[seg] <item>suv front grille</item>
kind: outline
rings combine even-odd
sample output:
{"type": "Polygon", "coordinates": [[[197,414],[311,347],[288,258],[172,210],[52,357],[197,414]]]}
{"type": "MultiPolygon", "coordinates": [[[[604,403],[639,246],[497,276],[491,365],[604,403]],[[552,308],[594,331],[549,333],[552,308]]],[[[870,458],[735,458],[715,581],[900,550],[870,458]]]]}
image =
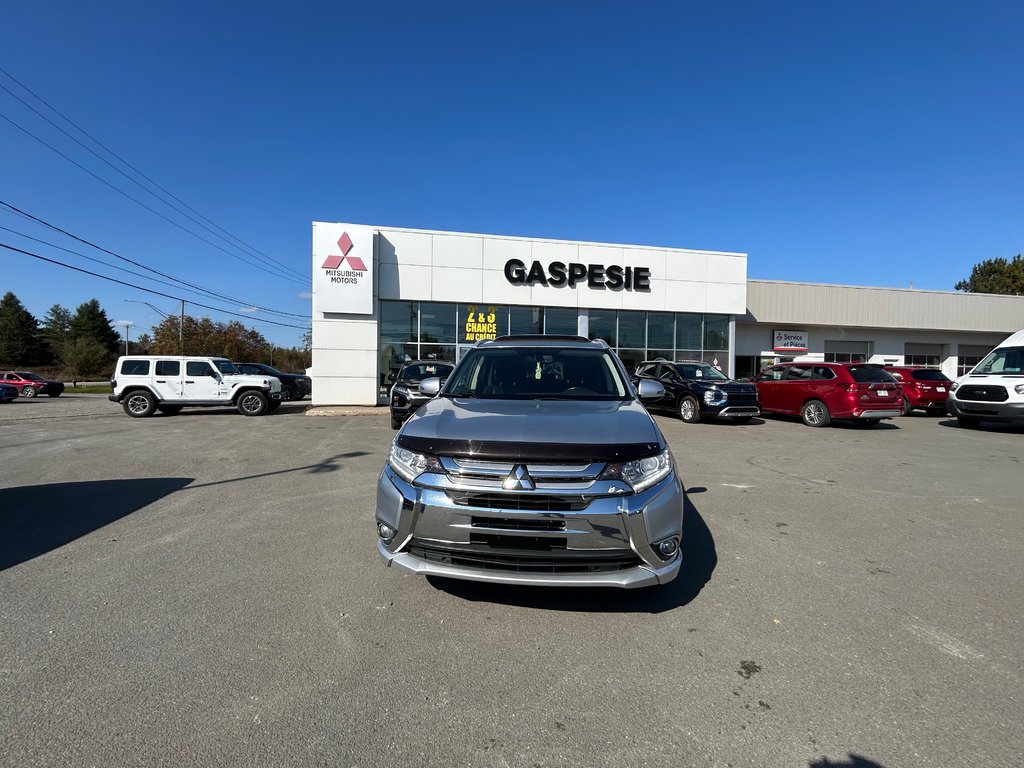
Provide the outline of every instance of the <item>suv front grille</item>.
{"type": "Polygon", "coordinates": [[[566,531],[566,520],[554,519],[493,518],[489,517],[472,516],[471,525],[476,528],[487,528],[497,530],[551,531],[566,531]]]}
{"type": "Polygon", "coordinates": [[[956,393],[957,399],[988,402],[1005,402],[1008,398],[1008,394],[1005,387],[994,385],[964,385],[959,388],[956,393]]]}
{"type": "Polygon", "coordinates": [[[552,511],[557,512],[584,510],[591,502],[587,497],[574,495],[563,495],[532,493],[492,493],[466,492],[447,490],[447,494],[451,501],[457,505],[488,509],[500,509],[524,511],[552,511]]]}
{"type": "Polygon", "coordinates": [[[458,549],[431,544],[413,539],[409,547],[409,553],[426,561],[482,570],[492,570],[523,573],[580,573],[611,572],[629,569],[642,564],[635,553],[628,549],[596,550],[512,551],[497,549],[487,545],[464,545],[458,549]]]}

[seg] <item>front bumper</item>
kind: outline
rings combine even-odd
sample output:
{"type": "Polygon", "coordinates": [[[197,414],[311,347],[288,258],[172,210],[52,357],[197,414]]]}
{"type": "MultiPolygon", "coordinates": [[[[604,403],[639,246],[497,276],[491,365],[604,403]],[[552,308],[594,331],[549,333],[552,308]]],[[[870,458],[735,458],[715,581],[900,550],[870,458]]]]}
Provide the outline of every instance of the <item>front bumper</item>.
{"type": "Polygon", "coordinates": [[[975,418],[984,421],[1015,423],[1024,423],[1024,402],[999,402],[961,401],[951,397],[946,400],[946,406],[949,414],[955,417],[975,418]]]}
{"type": "Polygon", "coordinates": [[[391,406],[391,414],[394,419],[403,421],[407,419],[419,409],[424,404],[432,398],[425,397],[402,398],[403,401],[396,405],[395,398],[392,398],[391,406]]]}
{"type": "Polygon", "coordinates": [[[671,558],[662,559],[655,551],[654,543],[672,537],[681,542],[684,492],[675,473],[641,493],[593,498],[583,509],[558,511],[526,510],[500,506],[471,506],[455,502],[448,491],[409,484],[385,465],[378,484],[376,520],[398,531],[389,541],[378,539],[377,550],[387,564],[411,573],[494,583],[545,586],[579,586],[633,588],[667,583],[676,577],[682,564],[681,545],[671,558]]]}

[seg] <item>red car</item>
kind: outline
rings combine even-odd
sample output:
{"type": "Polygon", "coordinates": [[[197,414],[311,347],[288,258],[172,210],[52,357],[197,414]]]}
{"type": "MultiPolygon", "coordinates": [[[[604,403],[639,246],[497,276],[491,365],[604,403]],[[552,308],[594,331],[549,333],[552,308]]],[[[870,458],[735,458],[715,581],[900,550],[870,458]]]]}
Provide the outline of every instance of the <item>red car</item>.
{"type": "Polygon", "coordinates": [[[0,383],[15,387],[21,396],[29,398],[44,394],[53,397],[57,397],[66,389],[62,382],[47,379],[31,372],[15,371],[8,371],[0,373],[0,383]]]}
{"type": "Polygon", "coordinates": [[[901,383],[904,397],[904,407],[907,414],[914,408],[924,409],[931,415],[943,415],[947,414],[946,405],[951,381],[941,370],[914,366],[885,366],[886,370],[901,383]]]}
{"type": "Polygon", "coordinates": [[[809,362],[779,364],[765,370],[755,378],[763,413],[799,415],[807,426],[825,427],[834,419],[853,420],[865,426],[875,425],[881,420],[900,416],[904,414],[903,395],[899,383],[879,365],[859,363],[834,363],[809,362]]]}

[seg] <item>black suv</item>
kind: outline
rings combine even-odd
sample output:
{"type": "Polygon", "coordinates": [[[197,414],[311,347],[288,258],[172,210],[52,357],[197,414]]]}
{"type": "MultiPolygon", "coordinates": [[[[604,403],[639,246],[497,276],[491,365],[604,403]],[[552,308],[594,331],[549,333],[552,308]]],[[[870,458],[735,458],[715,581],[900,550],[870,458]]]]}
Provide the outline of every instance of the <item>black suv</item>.
{"type": "Polygon", "coordinates": [[[266,364],[248,363],[235,363],[236,367],[243,373],[249,375],[277,377],[280,381],[282,386],[282,399],[287,400],[301,400],[311,393],[311,379],[307,376],[300,374],[284,373],[266,364]]]}
{"type": "Polygon", "coordinates": [[[744,423],[760,413],[758,394],[755,384],[733,381],[713,366],[699,361],[648,361],[639,365],[633,378],[635,382],[644,379],[651,379],[660,382],[666,391],[664,397],[644,402],[648,409],[673,412],[686,423],[698,423],[702,418],[717,417],[729,418],[744,423]]]}
{"type": "Polygon", "coordinates": [[[397,375],[393,373],[388,376],[389,380],[394,382],[390,392],[391,427],[396,430],[432,396],[421,393],[419,384],[425,379],[435,377],[439,378],[443,384],[454,368],[453,364],[447,361],[427,360],[418,360],[405,363],[397,375]]]}

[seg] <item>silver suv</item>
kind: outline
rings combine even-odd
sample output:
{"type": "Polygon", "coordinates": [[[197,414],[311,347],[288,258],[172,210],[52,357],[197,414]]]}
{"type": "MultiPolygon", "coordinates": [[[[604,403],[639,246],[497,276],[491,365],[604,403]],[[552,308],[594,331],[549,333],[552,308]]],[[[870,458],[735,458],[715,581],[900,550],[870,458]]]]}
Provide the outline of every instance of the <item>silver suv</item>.
{"type": "MultiPolygon", "coordinates": [[[[661,383],[642,379],[635,389],[618,358],[604,342],[575,337],[509,337],[477,343],[463,358],[438,394],[407,421],[394,441],[379,480],[376,506],[377,548],[387,564],[412,573],[507,584],[637,587],[668,583],[680,570],[684,490],[664,437],[639,400],[665,396],[661,383]]],[[[439,391],[439,379],[424,379],[419,388],[428,395],[439,391]]]]}
{"type": "Polygon", "coordinates": [[[111,382],[113,392],[108,399],[122,404],[125,413],[133,417],[147,417],[158,411],[171,415],[179,412],[186,406],[233,406],[245,416],[258,416],[276,409],[281,403],[281,383],[276,377],[245,375],[228,359],[217,357],[185,356],[130,356],[119,358],[111,382]]]}

